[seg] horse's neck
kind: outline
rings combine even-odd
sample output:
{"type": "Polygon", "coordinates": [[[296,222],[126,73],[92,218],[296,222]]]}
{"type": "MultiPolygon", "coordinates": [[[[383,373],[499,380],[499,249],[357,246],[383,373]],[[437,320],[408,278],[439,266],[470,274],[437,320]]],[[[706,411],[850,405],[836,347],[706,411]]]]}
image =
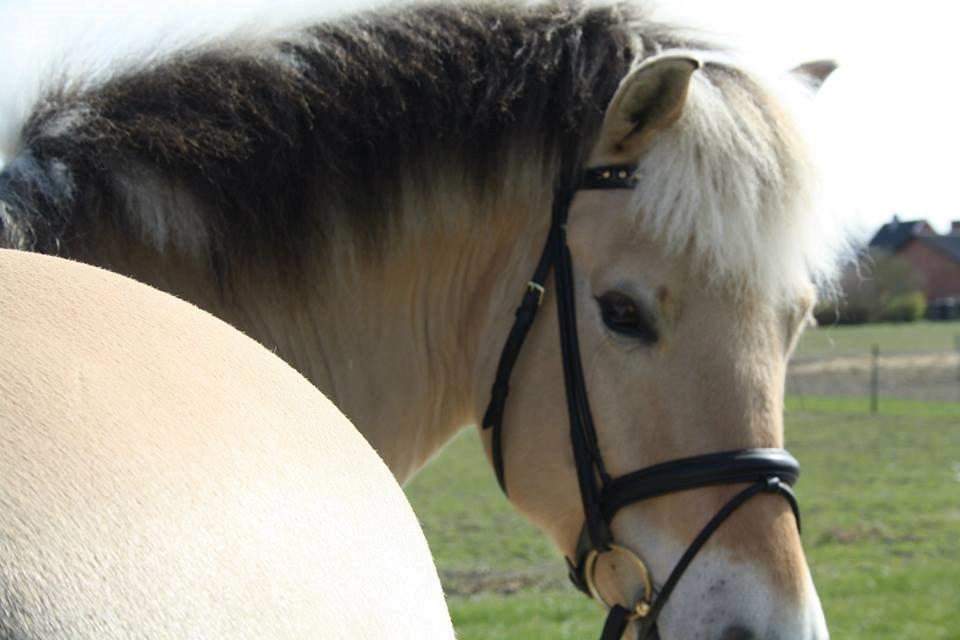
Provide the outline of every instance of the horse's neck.
{"type": "Polygon", "coordinates": [[[311,254],[325,257],[307,265],[304,277],[291,282],[260,268],[234,270],[230,288],[224,292],[211,278],[192,273],[188,263],[171,256],[115,254],[97,256],[94,261],[172,292],[218,315],[277,353],[332,399],[377,450],[401,483],[410,477],[463,426],[477,423],[489,395],[497,360],[518,302],[546,237],[547,215],[538,216],[530,210],[546,211],[546,203],[514,202],[481,215],[442,217],[397,235],[381,258],[370,260],[351,255],[350,248],[331,247],[311,254]]]}
{"type": "Polygon", "coordinates": [[[461,428],[477,422],[493,380],[496,362],[516,305],[535,262],[547,226],[531,222],[529,212],[520,212],[507,230],[493,228],[499,216],[491,215],[480,221],[430,227],[429,236],[410,234],[392,245],[381,262],[328,280],[323,292],[312,299],[313,310],[307,310],[298,321],[301,344],[308,343],[300,369],[338,405],[377,450],[401,482],[409,478],[461,428]]]}

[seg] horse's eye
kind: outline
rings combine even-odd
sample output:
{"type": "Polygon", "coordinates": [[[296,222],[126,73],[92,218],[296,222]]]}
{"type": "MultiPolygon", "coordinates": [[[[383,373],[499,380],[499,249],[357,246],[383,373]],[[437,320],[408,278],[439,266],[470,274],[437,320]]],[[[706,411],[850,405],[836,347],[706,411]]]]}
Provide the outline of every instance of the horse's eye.
{"type": "Polygon", "coordinates": [[[615,291],[610,291],[597,298],[597,302],[600,308],[603,321],[610,330],[622,335],[641,340],[648,344],[653,344],[659,339],[653,321],[645,312],[641,305],[625,294],[615,291]]]}

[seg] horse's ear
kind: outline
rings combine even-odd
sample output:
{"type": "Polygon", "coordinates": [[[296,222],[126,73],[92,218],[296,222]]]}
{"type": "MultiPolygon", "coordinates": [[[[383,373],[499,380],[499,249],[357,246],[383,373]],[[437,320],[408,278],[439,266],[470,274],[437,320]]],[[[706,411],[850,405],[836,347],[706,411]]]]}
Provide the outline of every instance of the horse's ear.
{"type": "Polygon", "coordinates": [[[594,159],[605,161],[630,161],[638,158],[655,132],[672,124],[680,117],[686,100],[692,74],[700,67],[700,61],[688,55],[680,54],[662,54],[646,60],[632,70],[621,82],[607,109],[594,152],[594,159]]]}
{"type": "Polygon", "coordinates": [[[799,77],[814,91],[818,91],[827,78],[838,68],[838,64],[835,60],[829,59],[821,59],[807,62],[797,66],[789,72],[799,77]]]}

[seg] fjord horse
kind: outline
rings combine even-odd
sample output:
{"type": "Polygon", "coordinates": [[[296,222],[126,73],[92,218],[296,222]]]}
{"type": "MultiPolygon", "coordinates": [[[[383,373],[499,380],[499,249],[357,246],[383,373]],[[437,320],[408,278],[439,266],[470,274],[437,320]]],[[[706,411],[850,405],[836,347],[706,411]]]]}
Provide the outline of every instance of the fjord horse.
{"type": "Polygon", "coordinates": [[[611,606],[610,638],[628,621],[613,604],[630,610],[635,632],[665,640],[738,638],[823,639],[828,635],[787,492],[796,466],[783,452],[782,399],[786,359],[808,319],[817,288],[831,285],[844,242],[842,226],[815,206],[814,158],[789,79],[756,73],[721,48],[654,20],[644,8],[626,3],[420,2],[254,36],[214,38],[86,82],[52,83],[25,121],[0,178],[0,232],[8,246],[65,255],[130,275],[202,306],[271,349],[318,387],[354,422],[402,483],[464,426],[481,424],[490,459],[513,505],[546,532],[570,561],[577,585],[611,606]],[[651,495],[631,486],[612,504],[617,478],[668,461],[682,461],[655,485],[675,492],[651,495]],[[767,488],[720,522],[707,523],[749,485],[767,488]],[[611,540],[630,557],[628,571],[614,572],[611,540]],[[690,563],[685,552],[701,531],[711,533],[690,563]],[[680,564],[686,569],[679,583],[669,577],[680,564]],[[757,474],[736,475],[749,462],[757,474]]]}

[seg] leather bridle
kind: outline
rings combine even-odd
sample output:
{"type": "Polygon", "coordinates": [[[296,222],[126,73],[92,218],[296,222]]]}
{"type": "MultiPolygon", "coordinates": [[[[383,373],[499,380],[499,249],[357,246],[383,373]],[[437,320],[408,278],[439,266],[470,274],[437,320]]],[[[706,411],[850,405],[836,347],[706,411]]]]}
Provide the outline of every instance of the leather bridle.
{"type": "Polygon", "coordinates": [[[605,468],[591,414],[578,344],[572,263],[565,227],[574,194],[580,190],[633,189],[636,184],[633,165],[613,165],[585,169],[574,188],[557,188],[554,193],[551,224],[546,245],[516,313],[516,317],[501,354],[489,404],[483,419],[483,429],[491,429],[493,462],[499,484],[507,493],[502,446],[502,424],[510,377],[521,348],[543,299],[548,274],[554,271],[565,389],[570,426],[570,436],[585,519],[573,558],[567,558],[570,579],[577,588],[607,606],[609,611],[600,640],[619,640],[632,620],[639,623],[639,640],[656,635],[656,620],[684,571],[707,540],[735,510],[759,493],[779,494],[787,500],[800,527],[799,505],[791,488],[799,476],[799,464],[785,449],[753,448],[682,458],[613,478],[605,468]],[[708,486],[749,483],[717,512],[694,539],[659,590],[654,589],[647,566],[636,552],[614,542],[610,524],[620,509],[628,505],[665,494],[708,486]],[[639,571],[644,593],[630,607],[606,601],[595,583],[596,562],[605,554],[621,554],[639,571]]]}

